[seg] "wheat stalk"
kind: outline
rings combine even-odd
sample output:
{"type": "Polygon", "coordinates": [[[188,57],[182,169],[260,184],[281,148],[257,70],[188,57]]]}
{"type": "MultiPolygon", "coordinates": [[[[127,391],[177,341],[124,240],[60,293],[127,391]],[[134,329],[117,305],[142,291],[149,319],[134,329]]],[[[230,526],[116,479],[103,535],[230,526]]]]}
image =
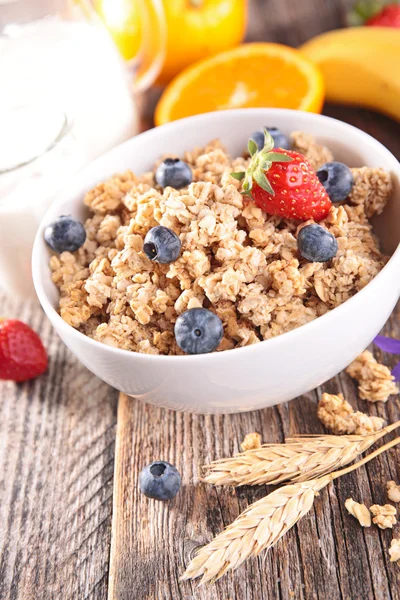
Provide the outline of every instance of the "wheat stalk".
{"type": "Polygon", "coordinates": [[[347,435],[301,436],[288,438],[284,444],[267,444],[258,449],[250,450],[237,454],[232,457],[218,460],[204,467],[205,473],[203,481],[216,485],[229,485],[236,486],[266,484],[275,485],[285,481],[298,482],[314,479],[350,463],[379,439],[400,425],[400,421],[385,428],[378,432],[367,436],[355,435],[347,435]]]}
{"type": "Polygon", "coordinates": [[[288,530],[312,508],[316,496],[321,489],[327,486],[329,482],[358,468],[400,442],[400,436],[375,451],[355,464],[343,469],[313,480],[288,485],[276,490],[264,498],[251,505],[230,525],[211,542],[202,548],[190,563],[182,577],[183,580],[196,578],[202,576],[200,584],[219,579],[228,570],[235,569],[250,556],[257,556],[262,550],[271,548],[288,530]]]}

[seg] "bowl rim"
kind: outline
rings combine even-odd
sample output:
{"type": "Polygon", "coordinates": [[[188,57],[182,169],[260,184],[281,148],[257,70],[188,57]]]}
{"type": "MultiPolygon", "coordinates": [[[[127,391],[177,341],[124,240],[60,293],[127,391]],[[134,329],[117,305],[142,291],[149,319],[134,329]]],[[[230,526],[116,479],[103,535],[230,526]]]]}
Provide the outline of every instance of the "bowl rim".
{"type": "MultiPolygon", "coordinates": [[[[35,289],[39,300],[47,316],[55,328],[67,337],[73,336],[78,343],[84,343],[93,348],[100,348],[106,352],[111,352],[115,357],[122,356],[126,358],[131,355],[132,360],[172,362],[190,361],[205,362],[217,360],[221,362],[231,355],[231,350],[225,351],[191,355],[163,355],[149,354],[123,349],[105,344],[91,338],[65,322],[51,303],[45,291],[41,276],[40,265],[41,246],[43,245],[43,231],[47,223],[48,215],[54,211],[54,207],[65,202],[66,197],[74,182],[70,182],[59,198],[53,202],[42,219],[35,237],[32,255],[32,272],[35,289]]],[[[292,115],[301,112],[302,118],[308,118],[322,123],[329,122],[353,131],[367,144],[372,144],[380,150],[381,154],[386,155],[387,159],[397,164],[397,173],[400,182],[400,163],[392,153],[380,142],[367,133],[350,124],[335,118],[324,115],[290,109],[274,108],[239,108],[205,113],[188,117],[156,127],[139,134],[110,150],[85,166],[73,179],[77,177],[83,177],[87,170],[97,163],[113,153],[134,139],[150,140],[157,137],[159,130],[173,130],[177,123],[192,125],[197,121],[236,117],[246,113],[260,114],[260,117],[276,113],[292,115]]],[[[260,341],[261,345],[267,343],[271,351],[280,344],[288,342],[295,337],[318,326],[323,318],[323,323],[336,318],[340,318],[341,314],[366,294],[372,286],[378,286],[382,277],[396,261],[400,262],[400,242],[389,260],[376,276],[363,288],[345,302],[317,318],[292,330],[269,339],[260,341]]],[[[239,351],[243,357],[245,352],[249,358],[251,354],[261,347],[257,343],[237,348],[233,348],[236,357],[239,351]]]]}

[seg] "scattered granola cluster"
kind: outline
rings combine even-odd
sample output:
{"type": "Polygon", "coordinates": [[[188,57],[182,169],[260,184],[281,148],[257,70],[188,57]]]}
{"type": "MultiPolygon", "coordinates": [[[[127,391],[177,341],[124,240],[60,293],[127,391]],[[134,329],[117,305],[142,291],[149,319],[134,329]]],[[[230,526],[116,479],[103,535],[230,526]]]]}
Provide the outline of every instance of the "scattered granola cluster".
{"type": "Polygon", "coordinates": [[[248,450],[252,450],[256,449],[261,448],[261,436],[260,434],[256,432],[251,432],[253,433],[246,434],[240,447],[243,452],[248,450]]]}
{"type": "Polygon", "coordinates": [[[357,519],[362,527],[371,527],[371,516],[370,512],[367,507],[363,504],[355,502],[352,498],[348,498],[345,503],[345,506],[349,513],[357,519]]]}
{"type": "Polygon", "coordinates": [[[378,363],[370,352],[366,350],[349,365],[346,370],[348,374],[359,382],[358,390],[361,398],[373,402],[381,401],[386,402],[389,396],[394,394],[398,394],[399,390],[389,369],[384,365],[378,363]]]}
{"type": "Polygon", "coordinates": [[[373,433],[382,429],[386,422],[381,417],[370,416],[359,411],[355,411],[351,406],[344,398],[342,394],[335,395],[323,393],[318,405],[318,417],[326,428],[330,430],[335,434],[346,434],[367,435],[373,433]]]}
{"type": "Polygon", "coordinates": [[[390,560],[391,562],[395,562],[400,561],[400,538],[393,538],[389,550],[390,560]]]}
{"type": "Polygon", "coordinates": [[[397,523],[396,516],[395,516],[397,512],[396,508],[388,504],[382,505],[375,505],[371,506],[369,510],[375,516],[372,520],[378,527],[382,529],[391,528],[397,523]]]}
{"type": "MultiPolygon", "coordinates": [[[[397,512],[396,508],[388,504],[382,506],[380,505],[373,505],[368,509],[365,504],[355,502],[352,498],[348,498],[345,503],[345,506],[349,513],[356,518],[362,527],[371,527],[371,513],[374,515],[372,522],[382,529],[392,528],[397,523],[396,516],[397,512]]],[[[399,539],[393,539],[389,552],[392,562],[397,561],[400,557],[400,548],[398,548],[399,539]]],[[[391,484],[395,482],[387,482],[391,484]]]]}
{"type": "MultiPolygon", "coordinates": [[[[320,223],[336,237],[339,249],[335,258],[325,263],[310,263],[298,256],[296,235],[304,223],[268,215],[239,193],[240,182],[230,176],[230,172],[245,169],[249,160],[241,157],[232,159],[218,141],[212,141],[205,147],[186,152],[184,158],[193,171],[193,182],[183,189],[161,188],[155,182],[154,171],[138,176],[129,171],[98,185],[86,195],[84,201],[93,214],[85,223],[87,241],[76,253],[64,252],[51,258],[52,279],[60,289],[59,313],[67,323],[98,341],[127,350],[153,354],[183,354],[174,339],[174,324],[180,314],[190,308],[205,307],[217,314],[224,325],[224,336],[217,350],[225,350],[256,343],[276,336],[309,322],[344,302],[367,284],[380,271],[385,261],[367,218],[382,209],[391,191],[390,175],[381,169],[353,169],[355,184],[347,203],[333,206],[327,218],[320,223]],[[153,262],[143,253],[143,239],[148,231],[159,224],[170,228],[179,236],[182,246],[181,257],[173,263],[164,265],[153,262]]],[[[293,133],[294,148],[304,153],[316,168],[332,158],[331,152],[303,133],[293,133]]],[[[384,393],[372,385],[363,383],[363,394],[381,400],[384,393]]],[[[393,393],[393,385],[386,381],[385,394],[393,393]]],[[[365,427],[376,430],[377,423],[365,427]]]]}
{"type": "Polygon", "coordinates": [[[392,502],[399,503],[400,501],[400,485],[398,485],[393,481],[388,481],[387,484],[387,489],[388,497],[392,502]]]}

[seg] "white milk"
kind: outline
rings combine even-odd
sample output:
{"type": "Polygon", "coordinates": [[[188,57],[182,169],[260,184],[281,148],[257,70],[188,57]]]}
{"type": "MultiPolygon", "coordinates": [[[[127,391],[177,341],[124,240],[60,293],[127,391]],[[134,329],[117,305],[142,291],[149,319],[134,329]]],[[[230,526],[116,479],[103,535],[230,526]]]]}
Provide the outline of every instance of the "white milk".
{"type": "Polygon", "coordinates": [[[101,27],[83,22],[65,21],[57,17],[49,17],[21,26],[8,26],[5,37],[0,37],[0,278],[0,287],[10,292],[25,295],[33,295],[30,267],[31,249],[37,227],[46,209],[60,188],[83,166],[107,150],[137,133],[137,114],[124,64],[107,33],[101,27]],[[12,168],[23,163],[30,163],[20,168],[12,168]]]}

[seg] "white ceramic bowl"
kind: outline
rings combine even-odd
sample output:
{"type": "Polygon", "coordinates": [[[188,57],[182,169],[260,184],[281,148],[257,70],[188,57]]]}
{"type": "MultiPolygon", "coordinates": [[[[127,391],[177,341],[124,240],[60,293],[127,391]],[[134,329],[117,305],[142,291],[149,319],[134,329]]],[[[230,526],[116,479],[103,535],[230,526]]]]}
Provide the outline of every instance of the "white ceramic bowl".
{"type": "Polygon", "coordinates": [[[290,400],[322,384],[346,367],[371,341],[387,320],[400,295],[400,165],[393,155],[372,137],[349,125],[327,117],[303,112],[275,109],[239,109],[195,116],[151,130],[124,143],[98,159],[85,169],[68,185],[60,198],[51,206],[37,234],[33,254],[33,276],[38,297],[49,319],[64,342],[83,364],[99,377],[117,389],[151,403],[179,410],[203,413],[229,413],[253,410],[290,400]],[[158,356],[141,354],[113,348],[90,339],[65,323],[57,313],[58,292],[51,280],[48,264],[49,252],[43,240],[43,228],[60,214],[70,214],[82,220],[87,214],[82,202],[83,195],[96,184],[115,173],[129,168],[138,173],[149,169],[161,154],[178,153],[219,137],[233,155],[241,154],[250,133],[264,125],[274,125],[289,133],[294,130],[302,130],[313,135],[332,149],[336,158],[352,166],[384,167],[392,173],[395,185],[395,191],[390,203],[376,223],[376,230],[380,235],[383,249],[393,256],[377,277],[355,296],[336,309],[308,324],[278,337],[250,346],[225,352],[193,356],[158,356]]]}

